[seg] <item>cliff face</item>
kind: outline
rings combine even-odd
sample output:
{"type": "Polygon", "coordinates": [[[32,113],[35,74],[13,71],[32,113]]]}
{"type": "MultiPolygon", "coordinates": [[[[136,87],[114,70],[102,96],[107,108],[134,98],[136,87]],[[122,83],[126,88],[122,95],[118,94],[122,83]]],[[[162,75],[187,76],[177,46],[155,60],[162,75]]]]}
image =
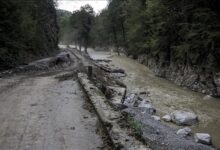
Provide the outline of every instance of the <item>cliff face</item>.
{"type": "Polygon", "coordinates": [[[191,1],[184,1],[186,0],[178,1],[174,0],[170,1],[164,0],[165,1],[156,0],[158,1],[149,0],[147,1],[146,12],[147,12],[145,16],[146,20],[145,25],[149,27],[145,29],[146,37],[144,40],[146,46],[144,48],[141,53],[133,54],[140,62],[146,65],[155,72],[158,76],[166,78],[174,82],[179,85],[186,86],[195,91],[220,97],[220,22],[220,6],[219,1],[214,0],[210,1],[199,0],[191,1]]]}
{"type": "Polygon", "coordinates": [[[56,51],[58,42],[58,28],[56,18],[56,12],[53,0],[15,0],[8,0],[6,1],[0,1],[0,20],[1,18],[0,27],[0,69],[8,69],[14,67],[18,65],[24,64],[35,59],[46,56],[56,51]]]}

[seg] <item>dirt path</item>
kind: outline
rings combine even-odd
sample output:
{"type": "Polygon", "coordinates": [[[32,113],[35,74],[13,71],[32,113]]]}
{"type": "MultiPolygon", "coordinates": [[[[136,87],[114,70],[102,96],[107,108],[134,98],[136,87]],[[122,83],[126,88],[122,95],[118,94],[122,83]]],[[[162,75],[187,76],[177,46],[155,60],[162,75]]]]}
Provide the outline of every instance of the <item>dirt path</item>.
{"type": "Polygon", "coordinates": [[[91,112],[86,100],[77,81],[71,79],[63,81],[59,81],[54,77],[58,75],[56,73],[42,76],[17,76],[5,79],[0,79],[0,147],[1,150],[93,150],[103,148],[103,142],[101,136],[97,134],[98,120],[95,114],[91,112]]]}

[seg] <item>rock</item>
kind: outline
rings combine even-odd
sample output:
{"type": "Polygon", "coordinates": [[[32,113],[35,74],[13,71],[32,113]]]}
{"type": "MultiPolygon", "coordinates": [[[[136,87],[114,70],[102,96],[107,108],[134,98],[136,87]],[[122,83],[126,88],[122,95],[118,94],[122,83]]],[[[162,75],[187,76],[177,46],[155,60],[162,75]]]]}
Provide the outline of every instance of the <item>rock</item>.
{"type": "Polygon", "coordinates": [[[171,120],[171,116],[170,115],[166,115],[162,117],[163,120],[167,122],[170,122],[171,120]]]}
{"type": "Polygon", "coordinates": [[[109,99],[111,100],[112,104],[116,105],[114,106],[120,109],[127,108],[123,106],[125,105],[122,105],[122,102],[126,94],[126,88],[121,87],[107,86],[105,92],[105,96],[109,99]]]}
{"type": "MultiPolygon", "coordinates": [[[[220,77],[215,77],[214,79],[214,83],[218,86],[220,86],[220,77]]],[[[218,74],[218,76],[219,76],[219,75],[218,74]]]]}
{"type": "Polygon", "coordinates": [[[143,101],[143,98],[139,96],[138,97],[137,99],[140,101],[143,101]]]}
{"type": "Polygon", "coordinates": [[[124,105],[128,106],[132,106],[132,108],[135,103],[135,101],[136,101],[138,96],[136,96],[138,95],[133,93],[128,95],[127,95],[123,103],[124,105]]]}
{"type": "Polygon", "coordinates": [[[126,77],[126,74],[122,73],[110,73],[110,76],[116,79],[119,79],[123,77],[126,77]]]}
{"type": "Polygon", "coordinates": [[[196,133],[194,136],[195,141],[198,143],[206,144],[207,145],[211,145],[212,141],[211,140],[211,136],[209,134],[205,133],[196,133]]]}
{"type": "Polygon", "coordinates": [[[189,127],[185,127],[185,128],[180,129],[175,133],[178,135],[184,136],[184,137],[190,134],[192,131],[189,127]]]}
{"type": "Polygon", "coordinates": [[[212,99],[212,96],[208,95],[207,95],[203,97],[203,100],[208,100],[212,99]]]}
{"type": "Polygon", "coordinates": [[[192,125],[198,122],[198,116],[191,112],[181,111],[177,111],[173,112],[171,117],[173,122],[179,125],[192,125]]]}
{"type": "Polygon", "coordinates": [[[154,120],[159,121],[161,120],[159,116],[151,115],[153,116],[151,116],[154,120]]]}
{"type": "Polygon", "coordinates": [[[137,106],[141,108],[146,108],[150,114],[152,114],[156,112],[156,109],[152,106],[153,105],[148,102],[150,101],[145,100],[141,101],[139,105],[137,106]]]}
{"type": "Polygon", "coordinates": [[[149,95],[151,93],[148,91],[143,91],[138,93],[141,95],[149,95]]]}
{"type": "Polygon", "coordinates": [[[202,93],[205,94],[206,92],[206,90],[202,90],[202,93]]]}
{"type": "Polygon", "coordinates": [[[210,146],[194,142],[194,138],[190,137],[185,138],[181,136],[176,134],[176,130],[171,127],[154,120],[151,115],[147,114],[148,113],[143,114],[142,112],[143,111],[138,108],[128,108],[124,110],[123,111],[123,112],[127,112],[127,114],[131,115],[140,126],[142,130],[142,135],[144,142],[148,143],[148,145],[151,149],[156,150],[213,150],[215,149],[210,146]]]}
{"type": "Polygon", "coordinates": [[[141,102],[140,100],[136,100],[134,104],[133,103],[133,107],[138,107],[141,102]]]}
{"type": "Polygon", "coordinates": [[[138,94],[142,95],[146,95],[148,93],[145,91],[143,91],[138,94]]]}

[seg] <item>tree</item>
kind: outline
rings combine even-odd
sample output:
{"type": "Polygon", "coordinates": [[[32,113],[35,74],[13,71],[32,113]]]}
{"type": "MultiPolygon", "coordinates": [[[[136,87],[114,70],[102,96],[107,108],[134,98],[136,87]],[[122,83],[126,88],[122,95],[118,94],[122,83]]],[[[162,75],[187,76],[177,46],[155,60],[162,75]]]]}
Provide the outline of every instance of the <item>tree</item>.
{"type": "Polygon", "coordinates": [[[158,63],[158,66],[166,66],[168,67],[172,64],[176,64],[186,66],[199,66],[207,70],[220,70],[220,46],[219,42],[220,40],[220,26],[219,28],[220,20],[220,4],[219,0],[211,0],[213,1],[198,0],[188,1],[182,0],[110,0],[107,9],[105,10],[96,17],[94,26],[93,27],[93,32],[96,33],[94,39],[94,43],[102,46],[103,42],[106,45],[114,46],[118,53],[120,48],[124,48],[126,53],[136,58],[143,53],[158,63]]]}
{"type": "Polygon", "coordinates": [[[46,56],[53,52],[57,50],[58,38],[58,28],[56,20],[56,13],[53,0],[27,0],[8,0],[6,1],[0,1],[0,54],[0,69],[7,69],[15,67],[15,66],[27,63],[32,60],[41,57],[46,56]]]}
{"type": "Polygon", "coordinates": [[[78,44],[79,42],[80,51],[82,46],[86,47],[85,48],[85,52],[87,53],[87,49],[89,45],[91,40],[90,35],[92,27],[92,25],[94,21],[94,13],[93,9],[90,5],[86,5],[82,7],[80,7],[82,8],[78,11],[73,12],[73,13],[70,19],[71,19],[71,24],[73,28],[75,31],[75,41],[76,39],[78,44]]]}

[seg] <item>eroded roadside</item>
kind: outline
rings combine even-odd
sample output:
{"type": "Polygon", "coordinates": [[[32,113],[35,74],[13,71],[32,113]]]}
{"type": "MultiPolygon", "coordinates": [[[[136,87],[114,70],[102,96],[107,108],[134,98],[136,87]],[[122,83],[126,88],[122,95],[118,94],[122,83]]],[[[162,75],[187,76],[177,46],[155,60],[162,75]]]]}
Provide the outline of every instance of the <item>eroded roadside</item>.
{"type": "MultiPolygon", "coordinates": [[[[63,65],[55,66],[50,70],[29,72],[19,75],[0,79],[3,83],[0,87],[4,92],[0,93],[0,109],[0,119],[3,123],[0,127],[0,147],[4,149],[41,149],[45,150],[68,149],[86,150],[101,149],[117,149],[142,150],[151,148],[157,150],[162,149],[191,149],[212,150],[212,147],[195,142],[191,136],[187,137],[183,137],[176,135],[176,130],[164,125],[160,123],[151,116],[155,113],[154,109],[147,107],[139,107],[140,103],[130,105],[125,103],[133,99],[128,95],[133,87],[126,83],[121,82],[124,77],[129,76],[128,72],[116,66],[108,63],[112,61],[104,59],[93,61],[89,56],[74,49],[65,49],[69,52],[70,58],[75,60],[63,65]],[[89,78],[87,75],[87,66],[93,66],[93,74],[89,78]],[[85,96],[84,91],[89,99],[89,104],[85,96]],[[76,81],[77,77],[80,82],[76,81]],[[81,84],[82,88],[78,85],[81,84]]],[[[149,98],[149,94],[147,90],[140,92],[149,98]]],[[[138,97],[139,101],[145,102],[145,97],[138,97]]]]}
{"type": "MultiPolygon", "coordinates": [[[[169,114],[177,110],[191,111],[197,114],[199,119],[199,123],[192,126],[193,132],[203,132],[211,134],[214,145],[220,148],[220,132],[219,128],[220,122],[220,112],[219,108],[220,106],[219,99],[212,98],[204,99],[205,95],[191,91],[182,87],[180,87],[164,79],[156,77],[154,75],[147,67],[139,63],[134,60],[121,56],[122,57],[114,56],[112,63],[126,70],[128,74],[126,78],[123,81],[128,87],[129,90],[134,93],[140,91],[149,91],[149,98],[150,100],[157,110],[157,114],[161,117],[164,115],[169,114]]],[[[174,125],[172,124],[168,124],[171,126],[178,129],[183,127],[174,125]]]]}
{"type": "Polygon", "coordinates": [[[74,55],[70,54],[75,63],[66,67],[52,68],[54,69],[38,72],[39,71],[21,73],[17,75],[13,75],[9,77],[0,78],[0,123],[0,149],[5,150],[84,150],[111,149],[109,142],[109,140],[103,131],[98,119],[93,109],[89,103],[75,77],[77,70],[80,70],[82,61],[77,59],[74,55]]]}
{"type": "MultiPolygon", "coordinates": [[[[177,148],[186,149],[212,149],[212,147],[207,146],[196,143],[193,138],[194,135],[192,132],[186,137],[176,134],[178,129],[175,128],[183,128],[183,126],[177,126],[171,123],[167,124],[172,127],[173,128],[168,127],[166,122],[160,123],[160,119],[158,116],[163,116],[164,114],[168,114],[177,110],[194,111],[193,107],[198,107],[192,104],[196,102],[190,97],[197,93],[190,92],[193,94],[191,95],[187,95],[187,90],[182,89],[177,86],[173,85],[162,79],[155,77],[145,66],[139,64],[134,61],[124,57],[111,56],[108,52],[98,52],[90,51],[90,56],[100,64],[101,64],[105,71],[107,67],[108,68],[122,68],[126,75],[119,74],[115,74],[115,76],[118,80],[123,82],[126,87],[127,91],[127,98],[125,98],[125,101],[132,101],[130,106],[121,101],[121,105],[127,105],[124,107],[129,107],[129,109],[125,109],[125,111],[132,115],[139,123],[138,128],[143,130],[142,135],[145,139],[146,143],[150,144],[150,147],[154,149],[179,149],[177,148]],[[153,108],[150,103],[154,105],[157,111],[156,116],[153,108]],[[106,59],[110,59],[110,61],[103,61],[102,58],[106,59]],[[189,103],[185,103],[186,99],[189,103]],[[172,100],[171,104],[168,102],[172,100]],[[145,108],[142,109],[143,105],[145,108]],[[181,93],[176,93],[179,91],[181,93]],[[142,68],[138,67],[142,66],[142,68]]],[[[209,119],[204,116],[208,112],[197,113],[201,111],[200,107],[196,112],[199,116],[199,123],[191,127],[198,129],[198,125],[204,125],[205,119],[209,119]]],[[[218,135],[212,137],[215,145],[218,141],[218,135]]],[[[203,130],[200,126],[199,132],[207,132],[207,130],[203,130]]],[[[208,109],[212,109],[212,107],[207,107],[208,109]]],[[[204,110],[206,105],[203,106],[204,110]]],[[[116,92],[119,89],[115,89],[116,92]]],[[[200,104],[202,101],[200,98],[200,104]]],[[[197,131],[194,129],[194,133],[197,131]]],[[[119,69],[116,70],[121,72],[119,69]]],[[[215,128],[216,125],[213,124],[215,128]]],[[[211,114],[213,115],[217,113],[211,114]]]]}

